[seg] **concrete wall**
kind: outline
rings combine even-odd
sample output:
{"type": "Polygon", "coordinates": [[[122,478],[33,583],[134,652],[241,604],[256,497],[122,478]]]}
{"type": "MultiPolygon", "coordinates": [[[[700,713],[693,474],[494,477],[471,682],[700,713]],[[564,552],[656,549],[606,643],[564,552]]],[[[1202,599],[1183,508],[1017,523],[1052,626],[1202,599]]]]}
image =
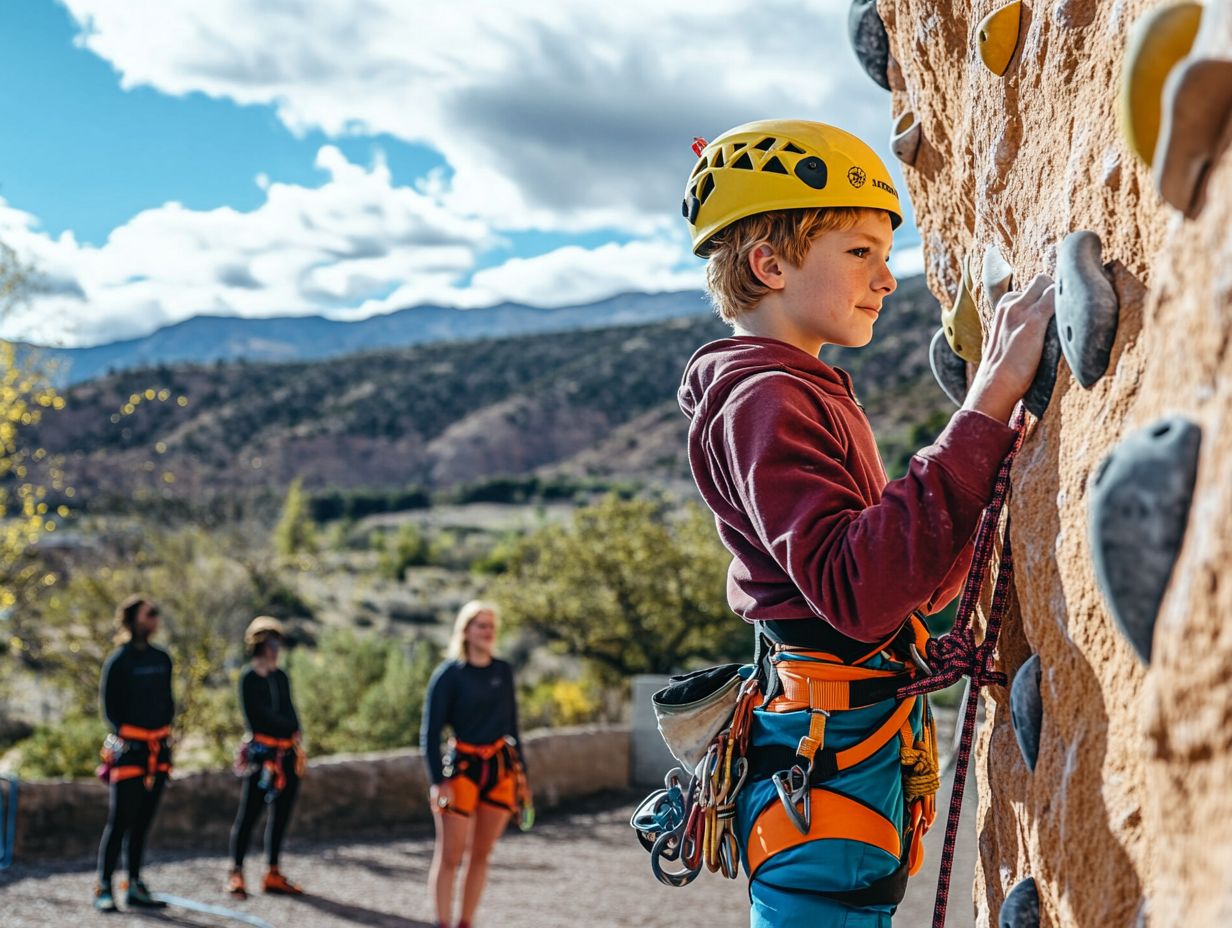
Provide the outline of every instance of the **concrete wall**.
{"type": "MultiPolygon", "coordinates": [[[[419,750],[408,750],[328,757],[311,760],[291,826],[297,836],[314,840],[398,828],[430,819],[427,772],[419,750]]],[[[537,808],[542,809],[601,791],[628,788],[630,780],[630,730],[622,726],[595,726],[538,732],[527,735],[525,751],[537,808]]],[[[67,857],[95,853],[107,816],[107,788],[97,780],[22,783],[14,854],[18,859],[67,857]]],[[[158,847],[211,848],[224,852],[239,796],[240,782],[230,771],[206,771],[174,779],[164,795],[155,827],[158,847]]]]}

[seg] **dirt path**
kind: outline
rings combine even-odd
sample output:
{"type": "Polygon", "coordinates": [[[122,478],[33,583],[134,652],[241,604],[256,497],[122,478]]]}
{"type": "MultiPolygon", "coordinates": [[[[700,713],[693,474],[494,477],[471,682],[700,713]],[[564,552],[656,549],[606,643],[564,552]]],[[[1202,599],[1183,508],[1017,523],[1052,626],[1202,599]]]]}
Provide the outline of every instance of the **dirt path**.
{"type": "MultiPolygon", "coordinates": [[[[623,794],[601,797],[567,811],[545,816],[530,834],[511,833],[498,845],[479,921],[480,928],[672,928],[692,924],[716,928],[747,926],[747,899],[743,881],[729,881],[707,873],[689,887],[674,890],[656,883],[627,823],[635,797],[623,794]]],[[[220,905],[257,916],[276,928],[339,928],[356,925],[377,928],[432,928],[432,909],[424,887],[433,844],[430,830],[420,829],[404,837],[315,845],[289,840],[283,869],[313,893],[298,901],[259,896],[237,904],[220,890],[226,865],[220,857],[155,852],[145,875],[150,888],[220,905]]],[[[0,876],[0,926],[7,928],[60,928],[64,926],[176,926],[180,928],[219,928],[240,923],[213,916],[168,909],[164,915],[99,916],[88,907],[93,878],[93,861],[79,859],[51,867],[18,865],[0,876]]],[[[936,871],[931,867],[916,881],[895,923],[907,928],[929,924],[936,871]]],[[[967,853],[956,869],[950,928],[971,926],[969,896],[973,840],[967,841],[967,853]]],[[[250,882],[260,876],[254,860],[249,867],[250,882]]],[[[940,839],[941,823],[929,837],[940,839]]],[[[948,801],[948,783],[943,789],[943,800],[948,801]]]]}

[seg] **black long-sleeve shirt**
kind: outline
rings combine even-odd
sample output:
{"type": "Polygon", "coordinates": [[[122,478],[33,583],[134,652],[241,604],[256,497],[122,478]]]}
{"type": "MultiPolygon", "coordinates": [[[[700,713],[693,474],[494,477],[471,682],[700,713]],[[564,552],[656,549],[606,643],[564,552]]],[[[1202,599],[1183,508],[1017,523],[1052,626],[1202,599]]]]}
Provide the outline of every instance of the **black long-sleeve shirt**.
{"type": "Polygon", "coordinates": [[[114,733],[124,724],[155,730],[171,724],[174,714],[174,702],[172,694],[172,662],[168,653],[148,643],[141,645],[129,642],[116,649],[107,659],[103,667],[100,683],[100,702],[103,716],[114,733]]]}
{"type": "Polygon", "coordinates": [[[289,679],[281,669],[275,668],[263,677],[250,666],[241,673],[239,685],[240,699],[246,725],[251,732],[281,739],[289,738],[300,730],[300,723],[291,697],[289,679]]]}
{"type": "Polygon", "coordinates": [[[456,660],[446,661],[437,668],[429,683],[421,730],[421,749],[427,764],[432,783],[437,784],[444,780],[441,750],[441,739],[445,725],[450,725],[457,740],[474,744],[489,744],[511,735],[517,742],[517,750],[525,767],[518,727],[516,699],[512,667],[505,661],[494,659],[486,666],[480,667],[456,660]]]}

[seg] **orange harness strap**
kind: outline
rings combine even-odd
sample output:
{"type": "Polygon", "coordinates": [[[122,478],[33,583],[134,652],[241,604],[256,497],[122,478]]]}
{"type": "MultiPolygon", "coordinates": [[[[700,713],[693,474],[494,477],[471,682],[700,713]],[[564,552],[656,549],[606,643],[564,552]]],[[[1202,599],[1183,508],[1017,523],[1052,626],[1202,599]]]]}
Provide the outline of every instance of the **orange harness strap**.
{"type": "Polygon", "coordinates": [[[115,783],[138,777],[144,777],[146,790],[152,790],[156,773],[170,773],[172,764],[160,762],[161,746],[170,735],[171,729],[169,725],[158,729],[147,729],[133,725],[125,724],[120,726],[117,735],[123,740],[145,742],[147,749],[147,763],[144,768],[137,765],[116,766],[110,771],[110,782],[115,783]]]}
{"type": "Polygon", "coordinates": [[[772,801],[758,817],[750,834],[747,851],[750,877],[754,876],[757,870],[769,857],[804,843],[822,839],[843,839],[862,842],[881,848],[898,860],[901,856],[901,840],[897,829],[892,822],[868,807],[841,794],[816,787],[809,792],[812,811],[809,832],[803,835],[789,818],[781,802],[772,801]]]}
{"type": "Polygon", "coordinates": [[[275,750],[274,756],[265,760],[262,765],[270,773],[273,788],[279,793],[286,787],[286,775],[283,762],[286,753],[290,751],[295,753],[295,768],[297,776],[303,777],[306,766],[306,758],[296,736],[289,738],[276,738],[265,734],[253,733],[252,740],[256,743],[275,750]]]}

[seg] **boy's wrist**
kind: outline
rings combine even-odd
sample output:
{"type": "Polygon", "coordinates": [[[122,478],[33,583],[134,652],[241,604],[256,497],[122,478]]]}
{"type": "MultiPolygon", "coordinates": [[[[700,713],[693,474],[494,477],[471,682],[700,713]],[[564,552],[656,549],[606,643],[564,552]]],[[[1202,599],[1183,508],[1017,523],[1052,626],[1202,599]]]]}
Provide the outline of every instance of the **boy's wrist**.
{"type": "Polygon", "coordinates": [[[962,408],[979,412],[1008,425],[1018,398],[998,394],[994,391],[973,389],[968,395],[962,408]]]}

